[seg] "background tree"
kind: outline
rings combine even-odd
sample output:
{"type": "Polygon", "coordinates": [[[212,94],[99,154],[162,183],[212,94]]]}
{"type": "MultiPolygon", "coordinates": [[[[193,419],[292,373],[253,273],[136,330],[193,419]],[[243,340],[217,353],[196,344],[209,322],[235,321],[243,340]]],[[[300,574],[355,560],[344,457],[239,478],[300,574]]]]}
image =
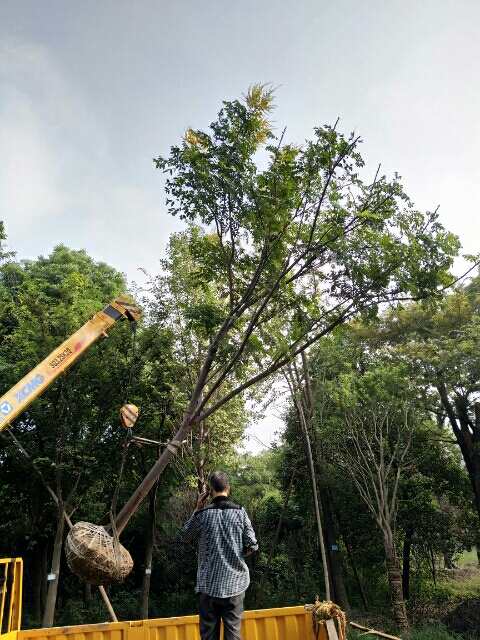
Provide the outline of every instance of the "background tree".
{"type": "MultiPolygon", "coordinates": [[[[408,460],[398,484],[398,513],[396,517],[395,542],[403,551],[403,584],[409,596],[410,559],[415,563],[415,599],[419,596],[420,583],[426,578],[424,568],[433,576],[431,558],[468,548],[475,530],[472,526],[468,501],[465,497],[465,477],[451,437],[436,421],[425,405],[422,376],[415,377],[405,361],[399,359],[395,346],[388,344],[377,323],[352,322],[336,331],[330,339],[324,339],[311,349],[308,371],[310,394],[314,391],[316,399],[311,417],[310,434],[313,457],[321,462],[316,471],[322,494],[330,496],[337,543],[348,559],[348,566],[343,562],[343,569],[348,577],[349,595],[354,595],[353,577],[364,605],[379,601],[385,589],[380,578],[383,573],[379,559],[386,556],[373,533],[376,522],[372,512],[368,513],[349,485],[353,484],[344,470],[334,467],[338,457],[337,448],[358,458],[351,442],[344,436],[347,406],[339,400],[343,388],[348,395],[351,384],[365,385],[365,375],[372,377],[376,364],[381,361],[386,376],[389,368],[409,374],[409,400],[420,409],[428,428],[416,429],[407,455],[408,460]],[[331,439],[338,431],[338,447],[332,448],[331,439]],[[456,527],[454,513],[462,524],[456,527]],[[457,492],[457,501],[452,497],[457,492]]],[[[378,395],[365,394],[361,401],[372,400],[394,387],[378,376],[377,384],[370,384],[378,395]]],[[[290,414],[284,441],[293,443],[298,436],[298,418],[290,414]]],[[[294,489],[294,496],[298,501],[305,492],[305,484],[297,482],[294,489]]],[[[360,477],[356,466],[352,464],[348,468],[360,477]]],[[[312,511],[310,505],[304,504],[304,514],[312,511]]],[[[300,470],[307,470],[302,462],[300,470]]],[[[308,388],[303,393],[308,396],[308,388]]]]}
{"type": "MultiPolygon", "coordinates": [[[[80,362],[59,379],[17,419],[13,430],[43,478],[43,483],[51,488],[56,500],[56,512],[47,530],[56,532],[50,569],[55,578],[49,582],[43,619],[43,626],[52,626],[58,585],[65,518],[66,514],[72,515],[91,492],[110,466],[111,455],[102,460],[100,440],[104,449],[109,443],[118,442],[113,425],[118,422],[118,408],[122,403],[129,376],[130,335],[120,326],[110,340],[87,352],[80,362]]],[[[20,379],[84,323],[92,313],[98,311],[109,301],[125,291],[123,276],[103,263],[96,263],[83,251],[71,251],[60,245],[46,258],[18,263],[8,263],[2,267],[1,295],[6,301],[2,316],[3,324],[0,382],[4,391],[12,386],[12,381],[20,379]]],[[[11,465],[25,475],[28,464],[16,447],[7,449],[13,458],[11,465]]],[[[28,495],[32,500],[38,481],[29,470],[27,477],[28,495]]],[[[34,536],[40,540],[45,538],[45,526],[37,517],[36,522],[41,528],[34,536]]],[[[38,598],[41,590],[37,583],[35,613],[39,614],[38,598]]]]}
{"type": "Polygon", "coordinates": [[[459,288],[440,301],[405,306],[385,315],[379,330],[382,339],[396,345],[396,357],[400,360],[407,362],[413,375],[421,375],[423,395],[440,424],[447,421],[461,452],[470,477],[477,510],[480,518],[480,458],[478,453],[480,438],[480,426],[476,406],[479,391],[480,367],[478,344],[480,339],[480,327],[478,315],[478,277],[469,284],[459,288]]]}
{"type": "Polygon", "coordinates": [[[400,479],[410,463],[409,452],[414,431],[418,430],[424,418],[410,398],[412,391],[404,372],[386,367],[383,362],[362,377],[349,381],[345,380],[339,396],[345,416],[340,435],[335,445],[337,462],[350,477],[368,508],[372,513],[382,534],[391,593],[393,614],[399,628],[407,628],[408,624],[404,602],[395,534],[400,479]]]}
{"type": "Polygon", "coordinates": [[[321,383],[325,373],[322,368],[316,366],[315,357],[311,354],[308,362],[306,353],[302,352],[298,361],[294,361],[286,367],[285,374],[296,413],[304,446],[304,451],[311,479],[313,504],[314,504],[325,579],[326,600],[335,600],[346,613],[350,613],[350,606],[344,584],[339,554],[334,550],[337,538],[334,527],[331,501],[327,491],[317,489],[317,475],[324,476],[324,462],[321,456],[321,445],[317,440],[317,431],[315,427],[315,420],[319,416],[317,395],[321,388],[321,383]],[[315,455],[311,452],[314,447],[315,455]]]}

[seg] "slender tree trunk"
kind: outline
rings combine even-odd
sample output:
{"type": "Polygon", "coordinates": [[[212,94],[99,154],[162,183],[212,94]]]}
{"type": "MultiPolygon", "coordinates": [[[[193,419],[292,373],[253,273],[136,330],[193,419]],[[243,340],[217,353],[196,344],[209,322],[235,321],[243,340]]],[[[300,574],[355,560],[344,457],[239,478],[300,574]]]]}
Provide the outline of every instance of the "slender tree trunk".
{"type": "Polygon", "coordinates": [[[430,559],[431,565],[432,577],[434,585],[436,586],[436,577],[435,560],[433,550],[433,548],[430,544],[429,547],[430,559]]]}
{"type": "Polygon", "coordinates": [[[147,529],[147,534],[143,575],[142,580],[140,600],[140,615],[141,619],[148,619],[149,613],[149,594],[151,581],[152,561],[153,553],[156,537],[156,501],[158,485],[158,481],[152,488],[149,493],[149,513],[147,529]]]}
{"type": "Polygon", "coordinates": [[[47,580],[47,541],[43,536],[39,536],[33,557],[33,592],[32,596],[33,604],[33,619],[35,623],[40,624],[42,620],[45,609],[45,599],[47,580]]]}
{"type": "Polygon", "coordinates": [[[393,617],[398,628],[403,631],[408,629],[408,622],[403,595],[402,582],[401,574],[398,560],[395,549],[394,543],[389,542],[385,542],[386,563],[391,594],[392,608],[393,617]]]}
{"type": "Polygon", "coordinates": [[[204,444],[205,436],[204,423],[203,421],[199,423],[198,436],[198,453],[196,462],[197,472],[197,482],[199,494],[200,493],[204,492],[206,488],[206,485],[204,473],[205,451],[205,442],[204,444]]]}
{"type": "Polygon", "coordinates": [[[155,524],[151,522],[151,518],[149,514],[149,519],[148,526],[146,546],[145,552],[144,571],[142,578],[141,592],[140,597],[140,619],[148,619],[149,613],[149,593],[151,580],[152,562],[154,543],[154,535],[152,532],[152,524],[154,529],[155,524]]]}
{"type": "MultiPolygon", "coordinates": [[[[349,617],[351,610],[344,582],[341,559],[335,527],[334,516],[331,495],[328,487],[322,487],[319,492],[321,503],[327,550],[327,556],[329,564],[329,575],[332,598],[349,617]]],[[[316,445],[314,449],[316,457],[316,475],[320,478],[324,477],[323,454],[321,443],[317,440],[316,445]]]]}
{"type": "Polygon", "coordinates": [[[403,556],[402,579],[402,583],[403,595],[406,601],[410,599],[410,569],[411,553],[413,530],[412,528],[408,528],[405,537],[403,547],[403,556]]]}
{"type": "Polygon", "coordinates": [[[294,571],[294,580],[295,594],[297,601],[300,599],[300,589],[298,577],[298,572],[296,571],[294,571]]]}
{"type": "Polygon", "coordinates": [[[53,580],[49,580],[45,611],[42,626],[44,628],[48,628],[53,626],[58,587],[61,559],[63,537],[65,522],[65,510],[64,503],[59,500],[57,510],[57,528],[54,546],[51,569],[51,574],[55,576],[53,580]]]}
{"type": "Polygon", "coordinates": [[[320,490],[321,512],[318,502],[316,477],[323,477],[322,454],[317,445],[319,441],[313,443],[315,448],[316,461],[313,456],[308,427],[315,412],[316,389],[312,386],[312,382],[309,374],[309,367],[306,354],[302,353],[303,386],[301,381],[302,377],[295,364],[289,368],[286,376],[288,381],[305,441],[305,451],[310,472],[315,510],[319,532],[320,544],[324,566],[326,589],[326,599],[333,599],[345,612],[350,613],[350,606],[344,583],[334,524],[330,495],[324,490],[320,490]],[[325,529],[325,536],[322,532],[321,513],[323,517],[323,525],[325,529]]]}
{"type": "Polygon", "coordinates": [[[331,600],[330,587],[330,582],[328,566],[328,560],[326,552],[325,545],[320,508],[318,497],[316,479],[310,442],[310,440],[307,427],[303,420],[299,420],[302,424],[303,433],[305,445],[305,451],[310,475],[313,499],[317,526],[319,543],[321,552],[323,566],[325,586],[326,596],[326,600],[331,600]]]}
{"type": "Polygon", "coordinates": [[[83,584],[83,600],[84,604],[87,608],[90,606],[92,589],[92,585],[86,581],[84,579],[83,584]]]}
{"type": "Polygon", "coordinates": [[[41,554],[40,543],[38,543],[33,554],[32,563],[33,567],[32,576],[32,612],[33,620],[37,625],[41,623],[42,616],[40,596],[42,583],[45,578],[45,576],[42,571],[41,560],[41,554]]]}
{"type": "Polygon", "coordinates": [[[39,621],[42,620],[45,612],[47,594],[48,584],[47,578],[48,572],[48,541],[45,539],[45,543],[42,548],[42,572],[43,578],[42,578],[40,594],[41,618],[39,621]]]}
{"type": "Polygon", "coordinates": [[[345,588],[340,557],[340,551],[338,550],[338,541],[335,532],[333,515],[330,497],[325,489],[320,491],[320,495],[325,533],[327,550],[327,555],[329,563],[329,574],[332,598],[349,617],[351,610],[347,593],[345,588]],[[335,544],[337,549],[333,549],[335,544]]]}
{"type": "Polygon", "coordinates": [[[361,581],[351,549],[348,541],[345,536],[342,536],[347,552],[347,556],[353,570],[355,578],[362,600],[364,604],[365,610],[368,610],[368,602],[361,581]]]}

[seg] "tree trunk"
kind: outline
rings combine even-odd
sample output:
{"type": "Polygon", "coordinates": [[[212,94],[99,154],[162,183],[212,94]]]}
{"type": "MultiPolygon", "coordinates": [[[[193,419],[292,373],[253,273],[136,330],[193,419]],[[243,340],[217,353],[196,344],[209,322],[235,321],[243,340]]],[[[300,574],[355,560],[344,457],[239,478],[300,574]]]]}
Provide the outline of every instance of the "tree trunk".
{"type": "Polygon", "coordinates": [[[328,560],[325,547],[325,542],[323,532],[322,522],[318,497],[316,478],[310,441],[307,427],[303,419],[299,419],[302,426],[305,448],[312,489],[312,494],[317,524],[318,536],[322,559],[325,585],[326,600],[331,600],[330,587],[330,582],[328,566],[328,560]]]}
{"type": "Polygon", "coordinates": [[[197,485],[199,493],[204,492],[206,488],[206,484],[204,472],[205,452],[205,444],[204,425],[203,421],[199,424],[198,435],[198,453],[196,462],[197,472],[197,485]]]}
{"type": "Polygon", "coordinates": [[[403,595],[405,600],[409,600],[410,596],[410,569],[411,551],[412,543],[413,529],[409,528],[406,532],[403,547],[403,556],[402,579],[402,583],[403,595]]]}
{"type": "Polygon", "coordinates": [[[338,550],[338,541],[335,532],[331,501],[327,491],[323,489],[320,494],[327,549],[327,555],[329,563],[329,574],[332,598],[349,617],[351,610],[348,597],[345,587],[340,557],[340,551],[338,550]],[[335,545],[337,549],[333,549],[335,545]]]}
{"type": "MultiPolygon", "coordinates": [[[[160,476],[163,471],[177,452],[195,424],[194,420],[192,417],[196,406],[197,396],[193,395],[191,399],[180,428],[173,438],[168,444],[157,461],[153,466],[116,517],[117,534],[121,533],[136,510],[160,476]]],[[[111,526],[106,524],[105,528],[109,533],[111,530],[111,526]]]]}
{"type": "Polygon", "coordinates": [[[148,519],[146,543],[144,566],[144,571],[142,579],[140,602],[140,619],[148,619],[149,599],[149,593],[151,581],[152,562],[153,552],[156,536],[156,501],[158,485],[158,481],[152,488],[149,493],[149,515],[148,519]]]}
{"type": "MultiPolygon", "coordinates": [[[[338,540],[335,527],[331,495],[328,488],[323,488],[319,491],[321,503],[329,569],[329,576],[331,593],[332,600],[349,616],[351,612],[349,601],[344,582],[340,552],[338,548],[338,540]]],[[[321,444],[318,439],[314,450],[316,459],[316,475],[320,478],[324,477],[323,454],[321,444]]]]}
{"type": "Polygon", "coordinates": [[[433,548],[430,544],[429,547],[430,559],[431,565],[432,577],[434,585],[436,586],[436,575],[435,560],[433,550],[433,548]]]}
{"type": "Polygon", "coordinates": [[[90,606],[92,589],[91,590],[92,585],[86,581],[84,579],[83,584],[83,600],[84,604],[87,608],[90,606]]]}
{"type": "Polygon", "coordinates": [[[64,528],[65,524],[65,512],[64,503],[59,500],[57,511],[57,528],[53,553],[51,569],[51,574],[55,576],[53,580],[49,580],[45,611],[42,626],[44,628],[48,628],[53,626],[58,587],[64,528]]]}
{"type": "Polygon", "coordinates": [[[368,609],[368,603],[358,571],[356,565],[353,555],[351,552],[350,546],[346,537],[342,535],[347,552],[347,556],[352,568],[359,591],[366,611],[368,609]]]}
{"type": "Polygon", "coordinates": [[[47,540],[39,536],[33,557],[33,583],[32,587],[33,613],[33,619],[35,623],[40,624],[43,618],[45,607],[45,600],[47,581],[47,540]]]}
{"type": "Polygon", "coordinates": [[[475,421],[470,420],[468,414],[468,402],[465,398],[456,396],[455,405],[455,409],[449,398],[446,386],[444,382],[439,381],[436,386],[443,406],[447,415],[453,431],[461,450],[463,459],[465,463],[471,481],[474,494],[477,513],[480,518],[480,414],[480,405],[475,402],[475,421]]]}
{"type": "Polygon", "coordinates": [[[475,417],[475,427],[473,430],[472,441],[473,439],[472,453],[474,472],[475,473],[474,477],[475,491],[477,511],[480,518],[480,403],[475,403],[474,407],[475,417]]]}
{"type": "Polygon", "coordinates": [[[392,611],[395,622],[399,630],[408,630],[408,622],[403,595],[401,575],[398,560],[395,549],[394,544],[385,541],[386,562],[391,595],[392,607],[392,611]]]}
{"type": "Polygon", "coordinates": [[[444,565],[445,569],[449,569],[450,570],[458,568],[459,567],[455,564],[453,556],[451,552],[447,551],[448,552],[444,552],[444,565]]]}

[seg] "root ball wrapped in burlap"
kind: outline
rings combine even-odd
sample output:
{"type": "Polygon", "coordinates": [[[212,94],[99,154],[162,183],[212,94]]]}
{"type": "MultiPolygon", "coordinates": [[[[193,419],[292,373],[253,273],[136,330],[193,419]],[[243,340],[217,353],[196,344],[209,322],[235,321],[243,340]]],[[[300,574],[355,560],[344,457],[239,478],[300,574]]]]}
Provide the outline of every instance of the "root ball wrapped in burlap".
{"type": "Polygon", "coordinates": [[[107,533],[104,527],[85,522],[78,522],[73,526],[66,539],[65,548],[68,566],[77,576],[93,585],[104,585],[123,580],[133,568],[133,561],[129,553],[120,543],[107,533]]]}
{"type": "Polygon", "coordinates": [[[303,605],[306,610],[311,612],[312,620],[312,625],[315,636],[318,639],[320,631],[320,627],[325,624],[325,620],[338,620],[337,629],[339,640],[347,640],[346,631],[346,614],[333,602],[328,600],[324,601],[319,601],[317,594],[314,604],[303,605]]]}

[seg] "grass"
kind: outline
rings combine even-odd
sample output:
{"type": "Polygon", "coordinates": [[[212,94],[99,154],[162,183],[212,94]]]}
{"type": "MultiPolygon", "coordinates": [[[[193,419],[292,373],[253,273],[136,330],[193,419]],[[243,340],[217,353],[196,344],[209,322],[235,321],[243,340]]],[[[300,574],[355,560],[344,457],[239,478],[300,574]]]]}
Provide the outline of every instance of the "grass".
{"type": "Polygon", "coordinates": [[[475,548],[470,551],[466,551],[461,554],[458,558],[457,563],[460,567],[468,564],[478,564],[478,559],[476,550],[475,548]]]}
{"type": "MultiPolygon", "coordinates": [[[[455,626],[459,623],[469,623],[463,628],[480,629],[480,611],[478,605],[480,594],[480,569],[475,551],[471,553],[466,553],[457,561],[458,569],[438,571],[436,585],[422,582],[421,589],[417,583],[415,596],[408,604],[408,613],[412,626],[408,633],[399,634],[392,625],[390,618],[378,612],[369,616],[353,614],[351,620],[363,625],[405,640],[478,640],[480,636],[472,631],[461,634],[448,628],[442,621],[453,620],[455,626]],[[456,611],[460,604],[462,609],[456,611]]],[[[349,627],[347,636],[349,640],[357,640],[378,637],[349,627]]]]}
{"type": "Polygon", "coordinates": [[[475,553],[475,563],[468,564],[463,563],[458,570],[446,572],[442,572],[439,577],[437,584],[446,591],[450,591],[451,596],[450,599],[455,600],[466,599],[480,597],[480,573],[475,553]]]}
{"type": "MultiPolygon", "coordinates": [[[[407,634],[398,635],[398,632],[389,630],[388,633],[398,637],[402,640],[478,640],[478,636],[474,635],[460,635],[449,630],[441,623],[426,623],[419,628],[413,629],[407,634]]],[[[366,636],[366,632],[351,628],[347,628],[347,636],[348,640],[365,640],[365,637],[380,640],[378,636],[370,635],[366,636]]]]}

